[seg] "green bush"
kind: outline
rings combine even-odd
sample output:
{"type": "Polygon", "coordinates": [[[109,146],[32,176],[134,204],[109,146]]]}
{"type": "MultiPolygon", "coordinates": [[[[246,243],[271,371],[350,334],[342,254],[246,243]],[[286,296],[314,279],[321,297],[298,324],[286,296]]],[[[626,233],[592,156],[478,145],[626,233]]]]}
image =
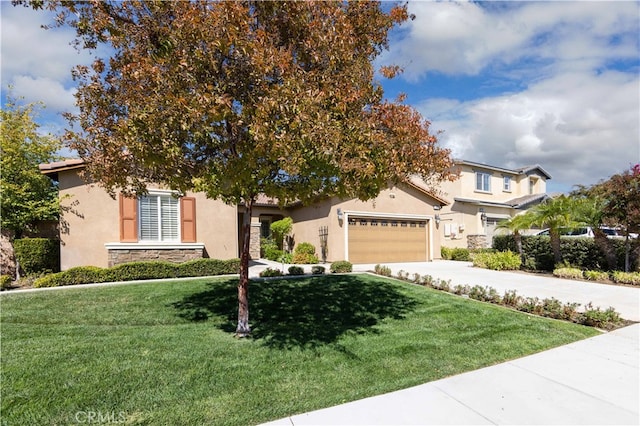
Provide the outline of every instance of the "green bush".
{"type": "Polygon", "coordinates": [[[0,278],[0,289],[6,289],[10,287],[12,283],[12,277],[9,275],[1,275],[0,278]]]}
{"type": "Polygon", "coordinates": [[[501,303],[501,298],[496,289],[491,287],[484,287],[477,285],[470,288],[468,293],[469,297],[476,300],[488,302],[493,303],[501,303]]]}
{"type": "Polygon", "coordinates": [[[310,243],[306,242],[301,242],[295,246],[294,252],[294,256],[296,254],[305,254],[314,255],[316,254],[316,250],[314,246],[310,243]]]}
{"type": "Polygon", "coordinates": [[[290,266],[288,269],[288,274],[291,275],[304,275],[304,270],[302,267],[298,266],[290,266]]]}
{"type": "Polygon", "coordinates": [[[581,269],[570,267],[561,267],[554,269],[553,274],[554,276],[562,278],[575,279],[583,279],[583,272],[581,269]]]}
{"type": "Polygon", "coordinates": [[[289,216],[280,220],[273,222],[270,226],[270,230],[275,241],[278,249],[283,249],[283,242],[285,237],[292,231],[293,221],[289,216]]]}
{"type": "Polygon", "coordinates": [[[390,277],[391,277],[392,273],[390,268],[386,266],[378,264],[374,266],[374,272],[379,275],[390,277]]]}
{"type": "Polygon", "coordinates": [[[286,253],[286,252],[282,254],[276,259],[279,262],[288,264],[293,263],[293,255],[290,253],[286,253]]]}
{"type": "Polygon", "coordinates": [[[210,276],[234,274],[238,274],[240,269],[240,259],[234,259],[224,260],[204,258],[185,262],[178,265],[177,272],[177,277],[187,277],[210,276]]]}
{"type": "Polygon", "coordinates": [[[640,272],[624,272],[616,271],[612,273],[612,280],[617,283],[621,283],[635,285],[640,285],[640,272]]]}
{"type": "Polygon", "coordinates": [[[69,285],[73,285],[95,283],[104,282],[109,280],[105,272],[106,270],[102,268],[94,266],[82,266],[80,267],[75,267],[65,271],[47,275],[36,280],[33,284],[34,287],[53,287],[69,285]]]}
{"type": "Polygon", "coordinates": [[[314,254],[302,253],[294,253],[291,262],[297,264],[316,264],[320,261],[319,260],[314,254]]]}
{"type": "Polygon", "coordinates": [[[506,290],[502,298],[502,304],[506,306],[514,307],[518,307],[522,301],[522,297],[518,295],[516,290],[506,290]]]}
{"type": "MultiPolygon", "coordinates": [[[[576,238],[568,237],[561,239],[561,245],[562,261],[584,270],[602,270],[608,266],[604,255],[598,247],[593,238],[576,238]]],[[[522,243],[524,259],[524,269],[552,271],[555,267],[549,236],[522,236],[522,243]]],[[[515,242],[513,235],[500,235],[493,238],[493,248],[499,251],[516,251],[515,242]]],[[[618,269],[624,264],[625,250],[625,241],[621,239],[610,239],[609,241],[616,253],[618,269]]],[[[639,261],[637,248],[640,244],[640,240],[632,240],[631,245],[631,265],[632,269],[637,267],[639,261]]]]}
{"type": "Polygon", "coordinates": [[[261,238],[261,257],[265,259],[274,261],[278,261],[281,256],[286,252],[279,248],[277,242],[272,239],[268,238],[261,238]]]}
{"type": "Polygon", "coordinates": [[[330,266],[330,271],[333,273],[345,273],[352,272],[353,267],[351,262],[342,260],[344,261],[337,261],[333,262],[330,266]]]}
{"type": "Polygon", "coordinates": [[[443,247],[445,246],[441,247],[441,258],[444,260],[450,260],[452,259],[452,255],[453,249],[448,247],[443,247]]]}
{"type": "Polygon", "coordinates": [[[126,281],[152,279],[174,278],[178,276],[179,266],[178,264],[165,261],[140,261],[120,264],[106,270],[103,273],[106,278],[105,281],[110,281],[114,282],[121,281],[126,281]]]}
{"type": "Polygon", "coordinates": [[[325,269],[323,266],[317,265],[315,265],[311,267],[312,274],[317,275],[321,275],[325,273],[325,269]]]}
{"type": "Polygon", "coordinates": [[[59,241],[54,239],[38,238],[25,238],[12,241],[16,259],[19,263],[22,270],[26,274],[30,274],[46,272],[58,272],[60,261],[60,248],[59,241]]]}
{"type": "Polygon", "coordinates": [[[283,275],[281,271],[280,270],[269,267],[264,270],[260,272],[259,276],[262,277],[276,277],[281,276],[283,275]]]}
{"type": "Polygon", "coordinates": [[[594,309],[590,303],[585,306],[585,310],[579,318],[578,322],[585,325],[605,329],[610,329],[614,328],[622,322],[622,319],[618,313],[611,307],[603,311],[599,307],[594,309]]]}
{"type": "Polygon", "coordinates": [[[510,251],[504,252],[484,252],[475,254],[473,258],[473,265],[478,267],[495,270],[515,270],[520,268],[521,264],[521,259],[519,255],[510,251]]]}
{"type": "Polygon", "coordinates": [[[451,260],[458,261],[470,261],[471,259],[470,253],[469,249],[465,248],[454,248],[451,254],[451,260]]]}
{"type": "Polygon", "coordinates": [[[591,281],[605,281],[609,280],[609,274],[606,272],[587,270],[583,272],[583,274],[584,278],[591,281]]]}

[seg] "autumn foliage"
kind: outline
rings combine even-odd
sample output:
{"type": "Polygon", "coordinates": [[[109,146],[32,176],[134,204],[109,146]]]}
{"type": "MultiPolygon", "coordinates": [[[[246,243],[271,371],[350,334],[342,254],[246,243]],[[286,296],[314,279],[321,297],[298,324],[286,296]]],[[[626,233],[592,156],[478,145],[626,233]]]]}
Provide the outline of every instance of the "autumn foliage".
{"type": "MultiPolygon", "coordinates": [[[[77,46],[95,50],[96,58],[92,66],[74,69],[80,115],[68,117],[82,130],[66,132],[66,141],[86,162],[88,175],[112,193],[119,191],[142,193],[150,182],[160,183],[177,190],[198,190],[229,203],[245,206],[248,214],[258,193],[277,198],[283,204],[295,200],[308,203],[323,195],[371,199],[387,186],[417,174],[429,183],[450,177],[450,153],[437,145],[436,137],[429,133],[429,125],[416,110],[398,101],[386,101],[372,62],[388,44],[388,31],[408,18],[406,7],[393,6],[385,13],[377,2],[325,2],[95,1],[83,2],[51,1],[29,3],[33,6],[58,11],[58,25],[72,25],[77,31],[77,46]]],[[[380,74],[391,78],[402,70],[388,66],[380,74]]],[[[248,228],[243,241],[248,245],[248,228]]],[[[243,257],[243,270],[249,259],[243,257]]]]}

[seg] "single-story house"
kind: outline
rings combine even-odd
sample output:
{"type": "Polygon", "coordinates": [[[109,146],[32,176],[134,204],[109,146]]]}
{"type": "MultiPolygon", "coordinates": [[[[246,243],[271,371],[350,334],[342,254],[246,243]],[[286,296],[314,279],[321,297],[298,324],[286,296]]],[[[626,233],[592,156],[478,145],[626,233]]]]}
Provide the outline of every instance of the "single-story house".
{"type": "MultiPolygon", "coordinates": [[[[58,182],[63,211],[60,221],[61,269],[90,265],[105,267],[136,260],[162,259],[180,261],[203,257],[226,259],[238,257],[240,249],[239,239],[243,208],[207,198],[202,193],[188,193],[178,198],[170,191],[160,187],[150,187],[146,196],[128,199],[120,194],[114,200],[101,186],[85,182],[80,175],[85,165],[81,159],[71,159],[54,163],[40,165],[40,171],[58,182]]],[[[293,239],[295,243],[308,242],[314,245],[320,258],[325,261],[348,260],[354,263],[429,261],[440,257],[440,234],[436,228],[435,217],[448,202],[433,193],[417,178],[382,191],[375,199],[365,202],[355,199],[328,198],[308,206],[297,204],[280,209],[275,201],[262,196],[254,205],[251,221],[251,256],[255,259],[260,256],[260,237],[268,235],[270,222],[289,216],[293,221],[293,239]]]]}

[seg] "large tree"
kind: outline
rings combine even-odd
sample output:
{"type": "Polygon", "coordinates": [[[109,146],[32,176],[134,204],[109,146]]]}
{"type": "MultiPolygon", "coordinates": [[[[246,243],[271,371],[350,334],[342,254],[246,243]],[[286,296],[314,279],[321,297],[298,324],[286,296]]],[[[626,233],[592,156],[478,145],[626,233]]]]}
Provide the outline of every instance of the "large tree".
{"type": "Polygon", "coordinates": [[[33,230],[37,221],[57,219],[60,211],[56,187],[50,179],[39,172],[38,165],[55,159],[61,145],[60,141],[49,135],[41,134],[34,119],[38,104],[19,105],[10,95],[1,112],[0,131],[1,136],[0,159],[1,229],[10,233],[9,238],[20,238],[25,231],[33,230]]]}
{"type": "MultiPolygon", "coordinates": [[[[58,25],[72,25],[77,31],[77,46],[94,50],[97,56],[91,67],[77,66],[73,72],[78,85],[77,99],[80,114],[69,118],[80,125],[81,131],[69,131],[65,138],[86,162],[88,175],[113,194],[118,190],[133,194],[144,193],[149,182],[158,182],[178,191],[196,190],[231,204],[244,206],[237,334],[242,337],[250,332],[248,308],[248,272],[251,210],[260,193],[277,198],[281,204],[297,200],[307,204],[321,196],[357,197],[363,200],[375,197],[382,189],[416,174],[429,181],[448,178],[451,162],[448,151],[440,148],[421,115],[400,100],[386,101],[380,83],[376,81],[372,62],[387,46],[389,30],[409,18],[405,6],[388,7],[385,13],[377,2],[141,1],[44,1],[29,1],[30,5],[58,11],[58,25]],[[99,58],[100,45],[108,46],[109,58],[99,58]]],[[[385,67],[380,74],[390,78],[398,72],[397,67],[385,67]]]]}

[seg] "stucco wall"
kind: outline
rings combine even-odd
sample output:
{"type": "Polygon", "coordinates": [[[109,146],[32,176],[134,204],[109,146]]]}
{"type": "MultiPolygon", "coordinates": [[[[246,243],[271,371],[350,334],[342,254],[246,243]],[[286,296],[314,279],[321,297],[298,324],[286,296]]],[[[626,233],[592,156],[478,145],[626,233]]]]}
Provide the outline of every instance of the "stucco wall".
{"type": "MultiPolygon", "coordinates": [[[[296,244],[302,242],[311,242],[316,248],[316,252],[320,256],[320,242],[319,229],[323,226],[328,226],[328,238],[327,243],[328,249],[327,258],[328,262],[346,259],[346,220],[339,221],[337,212],[340,208],[343,213],[350,212],[356,216],[355,212],[363,212],[383,215],[387,214],[428,216],[432,221],[435,214],[433,207],[438,202],[422,192],[412,187],[403,184],[401,188],[396,187],[384,190],[374,199],[365,202],[358,200],[341,200],[337,198],[332,198],[313,206],[298,208],[290,212],[294,222],[293,231],[296,244]]],[[[434,230],[431,234],[434,258],[440,258],[440,240],[435,227],[427,228],[434,230]]]]}
{"type": "MultiPolygon", "coordinates": [[[[74,170],[59,172],[59,188],[62,199],[63,211],[60,229],[61,247],[61,271],[76,266],[94,265],[107,268],[109,261],[108,251],[105,243],[119,243],[119,202],[112,198],[100,186],[85,183],[74,170]]],[[[237,208],[215,200],[208,199],[201,193],[188,195],[196,198],[196,214],[197,242],[204,244],[204,256],[221,259],[230,259],[238,256],[237,223],[237,208]]]]}

